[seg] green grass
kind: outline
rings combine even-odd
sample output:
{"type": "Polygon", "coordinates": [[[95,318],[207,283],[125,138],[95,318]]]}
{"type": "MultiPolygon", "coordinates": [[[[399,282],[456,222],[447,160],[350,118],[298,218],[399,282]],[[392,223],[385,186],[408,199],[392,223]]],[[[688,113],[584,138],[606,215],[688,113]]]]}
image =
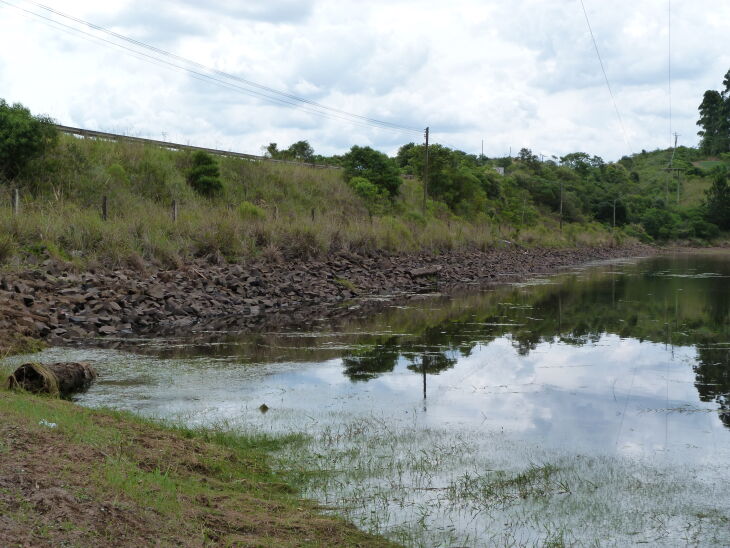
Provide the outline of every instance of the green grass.
{"type": "Polygon", "coordinates": [[[305,493],[363,528],[410,547],[438,546],[623,546],[637,543],[653,545],[724,545],[727,518],[718,488],[709,493],[706,483],[686,474],[685,468],[642,463],[619,456],[592,456],[547,449],[494,432],[455,432],[448,429],[420,429],[406,423],[373,417],[345,421],[326,428],[294,450],[285,446],[279,454],[280,468],[297,471],[305,493]]]}
{"type": "MultiPolygon", "coordinates": [[[[48,347],[43,341],[36,339],[30,337],[10,334],[5,334],[3,339],[0,342],[0,360],[10,355],[25,354],[31,354],[39,352],[48,347]]],[[[0,375],[2,375],[2,369],[0,369],[0,375]]],[[[5,380],[0,377],[0,381],[5,380]]]]}
{"type": "MultiPolygon", "coordinates": [[[[39,490],[53,487],[73,494],[74,504],[109,507],[111,513],[101,521],[86,518],[82,513],[66,512],[57,519],[42,512],[10,481],[0,493],[0,509],[6,519],[3,538],[11,542],[14,532],[22,531],[24,542],[83,545],[113,542],[120,545],[146,544],[150,535],[164,546],[191,542],[197,545],[295,546],[392,546],[390,542],[367,535],[338,519],[319,515],[314,504],[299,498],[287,475],[272,471],[269,452],[302,444],[302,436],[237,435],[222,429],[200,430],[166,425],[121,412],[85,409],[68,402],[0,390],[0,431],[11,432],[11,437],[0,442],[0,453],[9,467],[12,462],[44,462],[33,474],[39,490]],[[42,420],[57,424],[51,429],[38,423],[42,420]],[[30,441],[18,445],[16,438],[30,441]],[[124,540],[114,536],[122,532],[124,540]]],[[[0,474],[9,471],[0,464],[0,474]]]]}
{"type": "Polygon", "coordinates": [[[719,160],[704,160],[702,161],[694,162],[694,165],[704,170],[711,170],[717,167],[723,166],[727,166],[727,162],[719,160]]]}

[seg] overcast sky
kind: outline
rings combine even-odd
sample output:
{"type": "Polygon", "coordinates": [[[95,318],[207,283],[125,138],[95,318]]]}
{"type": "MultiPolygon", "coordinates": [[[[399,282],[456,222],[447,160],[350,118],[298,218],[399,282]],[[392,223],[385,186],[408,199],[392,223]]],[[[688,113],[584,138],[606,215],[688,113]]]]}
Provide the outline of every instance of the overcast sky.
{"type": "MultiPolygon", "coordinates": [[[[483,140],[486,156],[501,156],[525,146],[546,157],[581,150],[613,160],[632,151],[668,147],[670,140],[668,72],[668,0],[584,1],[625,128],[623,132],[599,65],[579,0],[482,0],[420,1],[274,0],[262,1],[126,0],[108,3],[86,0],[58,0],[45,3],[57,10],[222,71],[347,112],[415,128],[432,127],[432,140],[478,154],[483,140]]],[[[354,144],[370,145],[392,155],[402,143],[420,139],[419,135],[356,125],[276,104],[199,79],[189,73],[141,59],[115,47],[72,32],[0,3],[0,97],[50,115],[63,124],[199,145],[255,153],[271,141],[283,147],[304,138],[321,154],[341,153],[354,144]]],[[[706,88],[718,89],[730,64],[730,2],[720,0],[675,1],[671,4],[673,129],[680,134],[679,144],[697,144],[697,107],[706,88]]],[[[20,0],[6,1],[106,39],[113,39],[20,0]]]]}

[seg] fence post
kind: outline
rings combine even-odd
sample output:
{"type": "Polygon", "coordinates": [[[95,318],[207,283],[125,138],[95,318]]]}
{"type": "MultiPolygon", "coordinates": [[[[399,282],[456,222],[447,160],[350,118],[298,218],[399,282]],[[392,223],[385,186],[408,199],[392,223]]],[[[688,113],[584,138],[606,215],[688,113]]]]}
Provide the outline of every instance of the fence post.
{"type": "Polygon", "coordinates": [[[106,196],[103,196],[102,201],[102,220],[107,222],[108,218],[108,200],[106,196]]]}
{"type": "Polygon", "coordinates": [[[13,189],[12,204],[13,215],[18,217],[20,210],[20,197],[19,190],[20,189],[17,188],[13,189]]]}
{"type": "Polygon", "coordinates": [[[315,220],[315,208],[312,208],[311,211],[311,219],[313,223],[315,220]]]}
{"type": "Polygon", "coordinates": [[[172,205],[172,219],[175,224],[177,222],[178,214],[178,205],[177,200],[173,200],[172,205]]]}

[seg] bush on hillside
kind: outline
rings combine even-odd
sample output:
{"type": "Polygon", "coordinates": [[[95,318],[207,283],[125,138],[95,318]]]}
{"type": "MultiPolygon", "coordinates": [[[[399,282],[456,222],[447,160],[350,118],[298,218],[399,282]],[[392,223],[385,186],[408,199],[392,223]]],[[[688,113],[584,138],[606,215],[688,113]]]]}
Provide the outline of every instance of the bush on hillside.
{"type": "Polygon", "coordinates": [[[712,185],[706,192],[706,198],[704,206],[706,213],[706,220],[724,230],[730,229],[730,188],[728,185],[728,172],[726,168],[722,167],[713,170],[713,181],[712,185]]]}
{"type": "Polygon", "coordinates": [[[397,166],[393,160],[386,155],[367,146],[363,147],[354,145],[348,153],[343,156],[344,175],[347,182],[356,177],[362,177],[374,185],[385,191],[392,197],[396,196],[402,183],[397,166]]]}
{"type": "Polygon", "coordinates": [[[215,196],[221,192],[223,188],[220,178],[220,171],[215,159],[209,154],[203,151],[198,151],[194,153],[192,158],[193,166],[188,173],[188,181],[191,186],[198,194],[209,197],[215,196]]]}
{"type": "Polygon", "coordinates": [[[641,219],[642,224],[649,235],[656,240],[668,240],[676,237],[676,233],[679,221],[676,215],[665,209],[655,208],[650,208],[644,214],[641,219]]]}
{"type": "Polygon", "coordinates": [[[58,133],[50,118],[43,116],[33,116],[29,110],[19,103],[10,105],[0,98],[0,177],[10,180],[18,176],[28,163],[33,159],[41,155],[56,143],[58,133]]]}
{"type": "Polygon", "coordinates": [[[353,177],[348,183],[357,195],[364,201],[367,208],[370,213],[381,213],[387,208],[388,198],[388,192],[372,183],[368,179],[361,177],[353,177]]]}
{"type": "Polygon", "coordinates": [[[263,219],[265,216],[265,211],[261,208],[254,204],[248,201],[242,201],[238,207],[238,212],[241,219],[246,220],[250,220],[263,219]]]}

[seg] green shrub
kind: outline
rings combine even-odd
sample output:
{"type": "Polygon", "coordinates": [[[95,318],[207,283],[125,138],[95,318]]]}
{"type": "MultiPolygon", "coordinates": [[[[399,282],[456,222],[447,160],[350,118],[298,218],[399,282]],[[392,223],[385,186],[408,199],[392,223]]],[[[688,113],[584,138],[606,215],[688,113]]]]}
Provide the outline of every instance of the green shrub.
{"type": "Polygon", "coordinates": [[[369,147],[362,147],[355,145],[342,158],[345,180],[349,182],[352,178],[363,178],[392,196],[396,196],[402,183],[396,163],[386,155],[369,147]]]}
{"type": "Polygon", "coordinates": [[[114,163],[107,168],[107,174],[112,182],[118,185],[125,185],[129,182],[129,178],[124,167],[117,163],[114,163]]]}
{"type": "Polygon", "coordinates": [[[0,176],[8,179],[12,179],[20,174],[30,160],[41,155],[55,144],[57,140],[57,132],[50,118],[41,116],[33,116],[28,109],[18,103],[9,106],[4,100],[0,98],[0,176]]]}
{"type": "Polygon", "coordinates": [[[406,220],[422,226],[426,225],[426,220],[424,216],[420,212],[414,211],[410,211],[404,214],[405,221],[406,220]]]}
{"type": "Polygon", "coordinates": [[[641,222],[647,232],[652,238],[660,240],[668,240],[675,237],[679,222],[679,220],[676,215],[667,210],[658,208],[649,208],[641,218],[641,222]]]}
{"type": "Polygon", "coordinates": [[[252,203],[247,201],[242,201],[237,209],[239,216],[244,220],[250,220],[263,219],[266,215],[265,211],[261,208],[252,203]]]}
{"type": "Polygon", "coordinates": [[[627,236],[635,238],[644,243],[650,243],[654,241],[654,240],[646,231],[642,225],[634,223],[635,224],[630,224],[623,227],[623,231],[627,236]]]}
{"type": "Polygon", "coordinates": [[[712,239],[719,236],[720,230],[718,226],[712,223],[699,219],[693,219],[690,224],[692,235],[698,238],[705,239],[712,239]]]}
{"type": "Polygon", "coordinates": [[[364,201],[367,208],[370,213],[382,213],[387,209],[388,201],[388,194],[386,190],[372,183],[367,179],[363,177],[353,177],[348,183],[356,194],[364,201]]]}
{"type": "Polygon", "coordinates": [[[203,151],[198,151],[194,153],[192,158],[193,166],[188,173],[188,182],[197,193],[203,196],[211,197],[221,193],[223,187],[220,178],[220,171],[215,159],[209,154],[203,151]]]}
{"type": "Polygon", "coordinates": [[[712,185],[706,192],[706,198],[704,206],[706,211],[706,220],[724,230],[730,228],[730,186],[728,186],[728,170],[724,167],[714,168],[712,173],[713,179],[712,185]]]}

